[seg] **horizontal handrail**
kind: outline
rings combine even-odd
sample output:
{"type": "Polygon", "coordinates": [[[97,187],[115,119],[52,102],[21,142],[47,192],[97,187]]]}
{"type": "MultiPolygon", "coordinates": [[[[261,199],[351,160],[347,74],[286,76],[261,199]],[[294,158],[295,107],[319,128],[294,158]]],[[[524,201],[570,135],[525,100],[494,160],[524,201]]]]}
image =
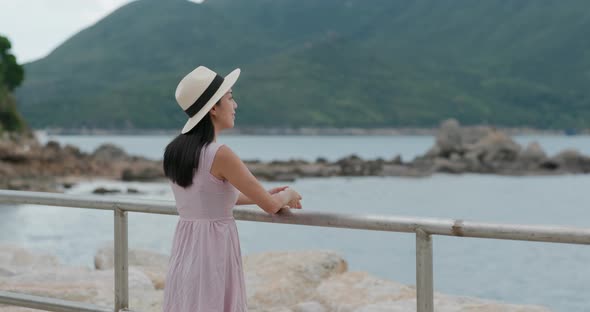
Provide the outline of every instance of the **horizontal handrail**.
{"type": "Polygon", "coordinates": [[[63,312],[113,312],[113,309],[108,308],[86,303],[75,302],[52,298],[38,296],[26,294],[2,291],[0,291],[0,303],[5,304],[13,305],[35,309],[40,309],[48,311],[63,312]]]}
{"type": "MultiPolygon", "coordinates": [[[[453,219],[374,215],[361,215],[287,210],[283,209],[275,216],[250,207],[234,207],[234,218],[238,220],[329,227],[396,232],[415,233],[419,229],[428,234],[438,235],[498,239],[576,244],[590,244],[590,229],[568,226],[536,225],[490,223],[453,219]]],[[[84,196],[52,193],[21,191],[0,190],[0,203],[27,204],[55,206],[75,208],[86,208],[106,210],[113,210],[171,215],[178,215],[173,201],[119,198],[115,199],[105,197],[101,195],[88,195],[84,196]]]]}

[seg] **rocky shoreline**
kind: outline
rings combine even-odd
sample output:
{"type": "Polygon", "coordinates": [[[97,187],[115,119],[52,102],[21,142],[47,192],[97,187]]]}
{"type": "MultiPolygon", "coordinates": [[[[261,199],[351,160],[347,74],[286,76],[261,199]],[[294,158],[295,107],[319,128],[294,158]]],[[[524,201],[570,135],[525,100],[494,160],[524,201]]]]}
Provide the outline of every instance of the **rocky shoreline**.
{"type": "Polygon", "coordinates": [[[141,157],[129,156],[120,148],[110,144],[102,145],[91,154],[82,152],[76,147],[70,145],[62,146],[53,140],[43,146],[33,139],[16,142],[12,141],[0,141],[0,189],[7,189],[58,192],[68,188],[79,182],[92,178],[102,178],[126,181],[152,181],[164,178],[161,162],[151,160],[141,157]]]}
{"type": "MultiPolygon", "coordinates": [[[[243,258],[249,312],[359,312],[416,311],[415,287],[376,277],[364,272],[349,272],[346,260],[333,251],[283,251],[248,255],[243,258]]],[[[0,244],[0,290],[95,304],[107,307],[113,307],[114,295],[113,249],[111,243],[96,251],[93,268],[62,265],[55,255],[32,252],[14,245],[0,244]]],[[[135,311],[161,311],[168,256],[145,250],[130,249],[128,254],[130,308],[135,311]]],[[[546,312],[551,310],[540,306],[507,304],[478,298],[451,296],[435,292],[434,299],[437,312],[489,312],[493,311],[514,312],[546,312]]],[[[0,304],[0,312],[22,312],[33,310],[0,304]]]]}
{"type": "MultiPolygon", "coordinates": [[[[271,162],[247,161],[246,163],[255,176],[263,180],[272,181],[292,181],[304,177],[364,176],[426,177],[438,173],[462,174],[468,173],[508,175],[540,175],[581,174],[590,173],[590,157],[581,154],[575,150],[565,150],[552,157],[548,156],[536,141],[523,148],[505,133],[491,127],[461,127],[456,120],[447,120],[441,126],[437,133],[435,145],[426,153],[408,162],[403,161],[399,155],[388,159],[365,160],[353,155],[332,162],[319,158],[313,162],[298,160],[276,161],[271,162]]],[[[0,141],[0,189],[11,189],[45,191],[59,191],[69,187],[78,181],[96,177],[127,181],[165,181],[161,162],[140,157],[127,155],[121,148],[110,144],[102,145],[92,153],[84,153],[74,146],[62,146],[53,140],[43,146],[33,139],[16,141],[8,140],[0,141]]],[[[98,190],[97,193],[108,193],[110,190],[98,190]]]]}

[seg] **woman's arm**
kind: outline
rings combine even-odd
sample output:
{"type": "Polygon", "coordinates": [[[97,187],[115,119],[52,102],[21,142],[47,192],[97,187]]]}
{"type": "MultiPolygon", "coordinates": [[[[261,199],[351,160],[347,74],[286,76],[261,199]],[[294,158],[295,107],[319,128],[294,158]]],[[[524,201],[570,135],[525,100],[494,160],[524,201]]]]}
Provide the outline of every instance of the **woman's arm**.
{"type": "Polygon", "coordinates": [[[217,172],[235,187],[243,194],[254,203],[270,214],[274,214],[294,199],[300,199],[300,195],[293,190],[289,189],[282,193],[274,195],[269,194],[241,160],[229,147],[222,145],[216,153],[212,166],[212,170],[217,172]]]}
{"type": "Polygon", "coordinates": [[[242,193],[240,191],[240,193],[236,202],[236,205],[251,205],[255,204],[253,200],[252,200],[242,193]]]}
{"type": "MultiPolygon", "coordinates": [[[[240,193],[236,202],[236,205],[251,205],[255,204],[255,202],[242,193],[240,193]]],[[[288,187],[289,186],[280,186],[282,187],[278,187],[268,190],[268,193],[272,195],[276,194],[282,191],[288,187]]]]}

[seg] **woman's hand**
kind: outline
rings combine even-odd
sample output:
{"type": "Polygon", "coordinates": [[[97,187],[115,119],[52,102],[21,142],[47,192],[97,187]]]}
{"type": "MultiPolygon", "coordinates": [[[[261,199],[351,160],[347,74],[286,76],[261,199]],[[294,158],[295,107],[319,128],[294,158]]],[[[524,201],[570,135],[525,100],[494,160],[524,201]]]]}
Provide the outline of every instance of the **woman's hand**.
{"type": "Polygon", "coordinates": [[[288,209],[289,208],[296,209],[302,209],[302,206],[300,200],[295,200],[297,201],[293,201],[287,204],[288,209]]]}
{"type": "Polygon", "coordinates": [[[269,190],[268,189],[269,194],[274,195],[272,194],[276,194],[286,189],[287,188],[289,187],[287,186],[279,186],[281,187],[276,187],[269,190]]]}
{"type": "Polygon", "coordinates": [[[278,196],[280,196],[285,204],[282,208],[288,208],[301,209],[302,207],[301,202],[302,196],[297,192],[293,189],[287,187],[275,194],[278,196]]]}
{"type": "MultiPolygon", "coordinates": [[[[296,191],[297,195],[293,195],[294,199],[293,199],[286,204],[283,208],[290,208],[301,209],[302,207],[301,202],[300,204],[301,197],[296,191]],[[297,198],[299,198],[299,199],[295,199],[297,198]]],[[[290,186],[279,186],[281,187],[276,187],[272,189],[268,190],[269,194],[274,195],[274,194],[278,194],[286,190],[290,186]]]]}

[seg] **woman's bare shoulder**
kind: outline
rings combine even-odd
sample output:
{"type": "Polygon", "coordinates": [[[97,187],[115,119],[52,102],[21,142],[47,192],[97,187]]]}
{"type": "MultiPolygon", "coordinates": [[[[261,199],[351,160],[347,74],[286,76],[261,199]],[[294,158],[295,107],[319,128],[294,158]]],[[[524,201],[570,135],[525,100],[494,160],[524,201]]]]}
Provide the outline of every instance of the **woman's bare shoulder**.
{"type": "Polygon", "coordinates": [[[231,148],[226,144],[221,144],[218,150],[218,155],[223,155],[227,156],[228,155],[235,154],[231,148]]]}
{"type": "Polygon", "coordinates": [[[218,160],[222,163],[240,161],[240,159],[237,155],[228,145],[224,144],[219,147],[215,159],[218,160]]]}

